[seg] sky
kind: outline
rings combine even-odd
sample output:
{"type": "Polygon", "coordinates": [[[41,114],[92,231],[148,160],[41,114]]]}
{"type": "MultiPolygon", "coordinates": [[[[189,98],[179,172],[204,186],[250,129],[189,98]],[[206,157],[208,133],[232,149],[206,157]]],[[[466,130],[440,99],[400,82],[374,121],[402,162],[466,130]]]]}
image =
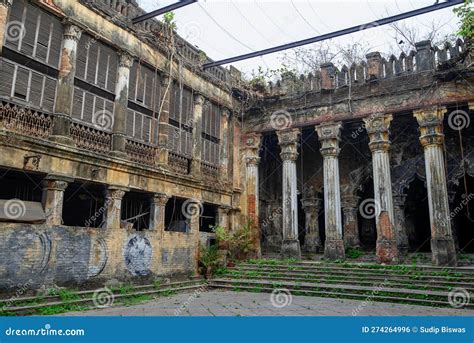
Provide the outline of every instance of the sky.
{"type": "MultiPolygon", "coordinates": [[[[178,34],[207,54],[213,61],[299,40],[353,26],[367,23],[388,16],[431,5],[436,0],[335,0],[220,0],[206,1],[202,0],[174,11],[178,34]]],[[[331,44],[343,45],[361,42],[370,46],[371,50],[383,53],[389,50],[389,44],[394,42],[393,30],[386,26],[380,26],[331,40],[331,44]]],[[[442,31],[447,34],[453,33],[457,30],[458,20],[453,11],[453,6],[445,9],[402,21],[403,22],[424,32],[429,29],[429,24],[433,22],[440,26],[442,31]]],[[[231,64],[248,76],[259,67],[274,69],[281,67],[281,53],[272,54],[231,64]]],[[[137,0],[141,7],[148,11],[168,5],[178,0],[137,0]]]]}

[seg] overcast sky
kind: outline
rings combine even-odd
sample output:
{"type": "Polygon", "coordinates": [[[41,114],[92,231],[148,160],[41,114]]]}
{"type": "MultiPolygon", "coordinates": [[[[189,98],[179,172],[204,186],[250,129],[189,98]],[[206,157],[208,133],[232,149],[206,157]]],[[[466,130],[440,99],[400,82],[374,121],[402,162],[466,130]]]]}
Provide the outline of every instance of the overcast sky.
{"type": "MultiPolygon", "coordinates": [[[[201,49],[212,59],[217,60],[298,40],[373,21],[388,15],[392,15],[433,4],[435,0],[342,0],[338,1],[320,0],[285,0],[273,1],[251,0],[238,1],[232,0],[202,1],[174,10],[178,33],[187,40],[201,49]]],[[[332,40],[336,44],[343,45],[353,42],[367,41],[374,51],[388,51],[388,42],[393,42],[393,32],[386,25],[332,40]]],[[[458,21],[452,11],[453,7],[405,20],[406,24],[418,26],[421,31],[427,30],[426,24],[434,21],[443,25],[443,31],[447,33],[455,33],[458,21]]],[[[281,64],[278,53],[268,55],[234,63],[235,67],[248,74],[259,66],[277,69],[281,64]]],[[[138,0],[141,6],[148,11],[176,2],[178,0],[138,0]]]]}

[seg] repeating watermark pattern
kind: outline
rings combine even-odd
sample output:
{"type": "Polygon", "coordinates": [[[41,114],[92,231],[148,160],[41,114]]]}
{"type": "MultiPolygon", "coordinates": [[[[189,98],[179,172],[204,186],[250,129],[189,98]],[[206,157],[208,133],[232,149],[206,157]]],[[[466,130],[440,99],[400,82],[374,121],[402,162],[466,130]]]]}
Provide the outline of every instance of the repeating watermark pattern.
{"type": "Polygon", "coordinates": [[[270,124],[273,129],[278,130],[282,130],[287,129],[291,127],[293,122],[291,114],[288,111],[284,110],[278,110],[274,112],[273,112],[270,118],[270,124]]]}
{"type": "Polygon", "coordinates": [[[26,34],[26,29],[23,23],[19,21],[10,21],[7,25],[5,32],[6,32],[6,40],[11,42],[15,42],[20,40],[24,38],[26,34]]]}
{"type": "Polygon", "coordinates": [[[270,296],[270,302],[274,307],[278,308],[282,308],[288,306],[290,306],[292,302],[292,296],[291,292],[287,289],[276,289],[274,290],[273,290],[270,296]]]}
{"type": "Polygon", "coordinates": [[[2,312],[6,311],[15,304],[16,301],[30,289],[32,284],[33,284],[33,280],[29,279],[25,284],[19,284],[15,292],[15,294],[8,299],[1,308],[2,312]]]}
{"type": "Polygon", "coordinates": [[[103,218],[104,214],[106,211],[108,207],[109,203],[113,202],[112,201],[111,199],[107,198],[104,202],[103,206],[102,206],[90,217],[85,221],[85,227],[91,227],[92,223],[93,225],[97,219],[102,218],[103,218]]]}
{"type": "Polygon", "coordinates": [[[270,223],[278,218],[283,214],[283,210],[282,207],[278,207],[276,210],[272,211],[272,213],[266,218],[262,221],[262,227],[267,227],[270,223]]]}
{"type": "Polygon", "coordinates": [[[371,219],[376,217],[380,214],[381,210],[381,207],[378,201],[372,198],[369,198],[362,201],[359,206],[359,211],[362,217],[366,219],[371,219]]]}
{"type": "Polygon", "coordinates": [[[114,294],[109,288],[105,287],[96,290],[93,295],[93,301],[94,305],[98,308],[106,308],[112,306],[114,301],[114,294]]]}
{"type": "Polygon", "coordinates": [[[187,199],[187,200],[183,202],[181,210],[183,215],[186,219],[190,219],[202,215],[204,209],[202,204],[196,200],[192,199],[187,199]]]}
{"type": "Polygon", "coordinates": [[[352,312],[352,316],[357,316],[365,307],[370,306],[374,302],[373,298],[379,294],[380,292],[384,291],[385,288],[388,281],[385,279],[382,283],[376,286],[366,298],[365,300],[356,307],[354,308],[352,312]]]}
{"type": "Polygon", "coordinates": [[[10,327],[5,330],[5,335],[8,336],[49,336],[47,337],[56,336],[85,336],[85,329],[53,329],[50,324],[45,324],[43,328],[36,329],[30,328],[25,329],[25,328],[18,329],[10,327]]]}
{"type": "MultiPolygon", "coordinates": [[[[376,108],[375,108],[367,119],[367,120],[370,124],[375,118],[379,117],[385,113],[385,107],[381,106],[376,106],[376,108]]],[[[358,136],[366,131],[367,124],[363,120],[362,125],[361,125],[356,129],[352,131],[351,135],[352,139],[356,139],[358,136]]]]}
{"type": "Polygon", "coordinates": [[[114,121],[114,118],[113,113],[107,110],[100,110],[96,112],[95,112],[92,119],[93,119],[93,126],[100,130],[108,131],[112,130],[114,121]]]}
{"type": "MultiPolygon", "coordinates": [[[[459,205],[455,207],[452,211],[450,211],[448,218],[438,218],[444,225],[445,226],[455,217],[462,211],[464,207],[466,207],[471,200],[474,199],[474,193],[468,193],[470,194],[465,194],[461,195],[462,199],[459,205]]],[[[440,217],[442,217],[441,214],[440,217]]]]}
{"type": "Polygon", "coordinates": [[[448,297],[448,301],[451,306],[455,308],[461,308],[469,304],[470,300],[470,295],[468,291],[466,289],[462,288],[454,288],[449,292],[448,297]]]}
{"type": "Polygon", "coordinates": [[[7,201],[6,201],[4,205],[4,212],[6,217],[13,220],[18,219],[22,217],[26,214],[26,208],[25,204],[22,200],[18,199],[11,199],[7,201]]]}
{"type": "Polygon", "coordinates": [[[470,119],[469,115],[466,111],[460,110],[455,110],[450,112],[448,116],[448,124],[450,128],[454,130],[458,130],[458,131],[468,127],[470,124],[470,119]]]}
{"type": "Polygon", "coordinates": [[[190,40],[191,41],[200,37],[201,37],[201,27],[199,23],[193,21],[186,23],[182,28],[183,36],[186,40],[190,40]]]}
{"type": "Polygon", "coordinates": [[[175,316],[179,316],[184,310],[204,292],[207,291],[208,284],[205,284],[193,292],[187,299],[187,300],[182,303],[179,307],[175,309],[174,314],[175,316]]]}

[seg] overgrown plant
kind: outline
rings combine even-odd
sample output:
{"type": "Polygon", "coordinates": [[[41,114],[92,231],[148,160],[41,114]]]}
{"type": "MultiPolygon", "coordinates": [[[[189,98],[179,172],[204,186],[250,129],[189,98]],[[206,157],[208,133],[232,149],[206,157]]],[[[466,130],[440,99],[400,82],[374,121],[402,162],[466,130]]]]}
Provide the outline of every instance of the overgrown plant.
{"type": "Polygon", "coordinates": [[[474,12],[472,0],[465,0],[463,5],[453,9],[453,11],[457,16],[460,20],[458,34],[463,37],[471,41],[470,45],[474,39],[474,32],[473,28],[474,24],[474,12]]]}
{"type": "Polygon", "coordinates": [[[216,245],[209,246],[201,245],[199,252],[199,262],[201,266],[201,273],[208,278],[220,267],[220,258],[218,250],[218,246],[216,245]]]}
{"type": "Polygon", "coordinates": [[[216,239],[219,244],[227,249],[228,249],[231,259],[236,260],[240,260],[248,258],[249,254],[253,249],[254,238],[252,232],[253,222],[249,219],[246,224],[237,228],[231,232],[225,228],[218,226],[214,226],[213,229],[216,235],[216,239]]]}

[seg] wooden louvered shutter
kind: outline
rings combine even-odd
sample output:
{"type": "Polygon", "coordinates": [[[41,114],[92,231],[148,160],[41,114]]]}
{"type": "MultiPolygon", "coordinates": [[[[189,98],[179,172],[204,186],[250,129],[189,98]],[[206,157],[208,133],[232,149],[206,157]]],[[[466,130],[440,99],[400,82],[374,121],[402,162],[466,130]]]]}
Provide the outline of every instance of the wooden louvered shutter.
{"type": "MultiPolygon", "coordinates": [[[[23,15],[25,8],[24,3],[21,1],[13,1],[9,19],[9,22],[22,22],[23,20],[23,15]]],[[[18,51],[18,46],[20,42],[21,41],[14,36],[12,36],[12,39],[8,39],[10,35],[5,35],[5,46],[6,46],[13,49],[18,51]]]]}
{"type": "Polygon", "coordinates": [[[93,112],[94,104],[94,97],[93,95],[89,93],[85,93],[84,104],[83,108],[84,108],[83,112],[83,116],[82,118],[85,122],[92,123],[93,112]]]}
{"type": "Polygon", "coordinates": [[[76,72],[75,76],[78,78],[85,80],[86,78],[86,66],[88,54],[88,50],[90,38],[89,36],[83,33],[79,42],[77,51],[76,68],[76,72]]]}
{"type": "Polygon", "coordinates": [[[133,135],[134,111],[130,110],[127,111],[126,126],[126,135],[132,137],[133,135]]]}
{"type": "Polygon", "coordinates": [[[91,44],[89,48],[89,51],[87,65],[86,77],[86,81],[90,83],[95,84],[95,80],[97,68],[99,49],[99,45],[97,44],[91,44]]]}
{"type": "Polygon", "coordinates": [[[51,112],[53,112],[54,107],[54,103],[56,95],[56,85],[57,81],[48,77],[45,77],[45,86],[43,90],[43,97],[42,106],[44,110],[51,112]]]}
{"type": "Polygon", "coordinates": [[[26,69],[21,67],[17,67],[17,73],[16,78],[14,95],[15,97],[20,99],[27,100],[28,94],[28,93],[29,71],[26,69]]]}
{"type": "Polygon", "coordinates": [[[2,64],[0,70],[0,96],[10,97],[12,92],[13,83],[13,79],[15,70],[15,66],[12,64],[3,60],[2,59],[2,64]]]}
{"type": "Polygon", "coordinates": [[[82,111],[84,100],[84,92],[78,88],[74,88],[73,100],[72,109],[72,115],[73,117],[78,119],[82,119],[82,111]]]}
{"type": "Polygon", "coordinates": [[[29,97],[29,103],[34,106],[39,107],[41,107],[42,93],[44,76],[40,74],[33,72],[32,71],[31,80],[31,85],[29,97]]]}
{"type": "Polygon", "coordinates": [[[130,100],[135,101],[136,99],[136,94],[137,74],[137,63],[135,60],[132,67],[131,66],[129,81],[129,96],[128,96],[130,100]]]}

